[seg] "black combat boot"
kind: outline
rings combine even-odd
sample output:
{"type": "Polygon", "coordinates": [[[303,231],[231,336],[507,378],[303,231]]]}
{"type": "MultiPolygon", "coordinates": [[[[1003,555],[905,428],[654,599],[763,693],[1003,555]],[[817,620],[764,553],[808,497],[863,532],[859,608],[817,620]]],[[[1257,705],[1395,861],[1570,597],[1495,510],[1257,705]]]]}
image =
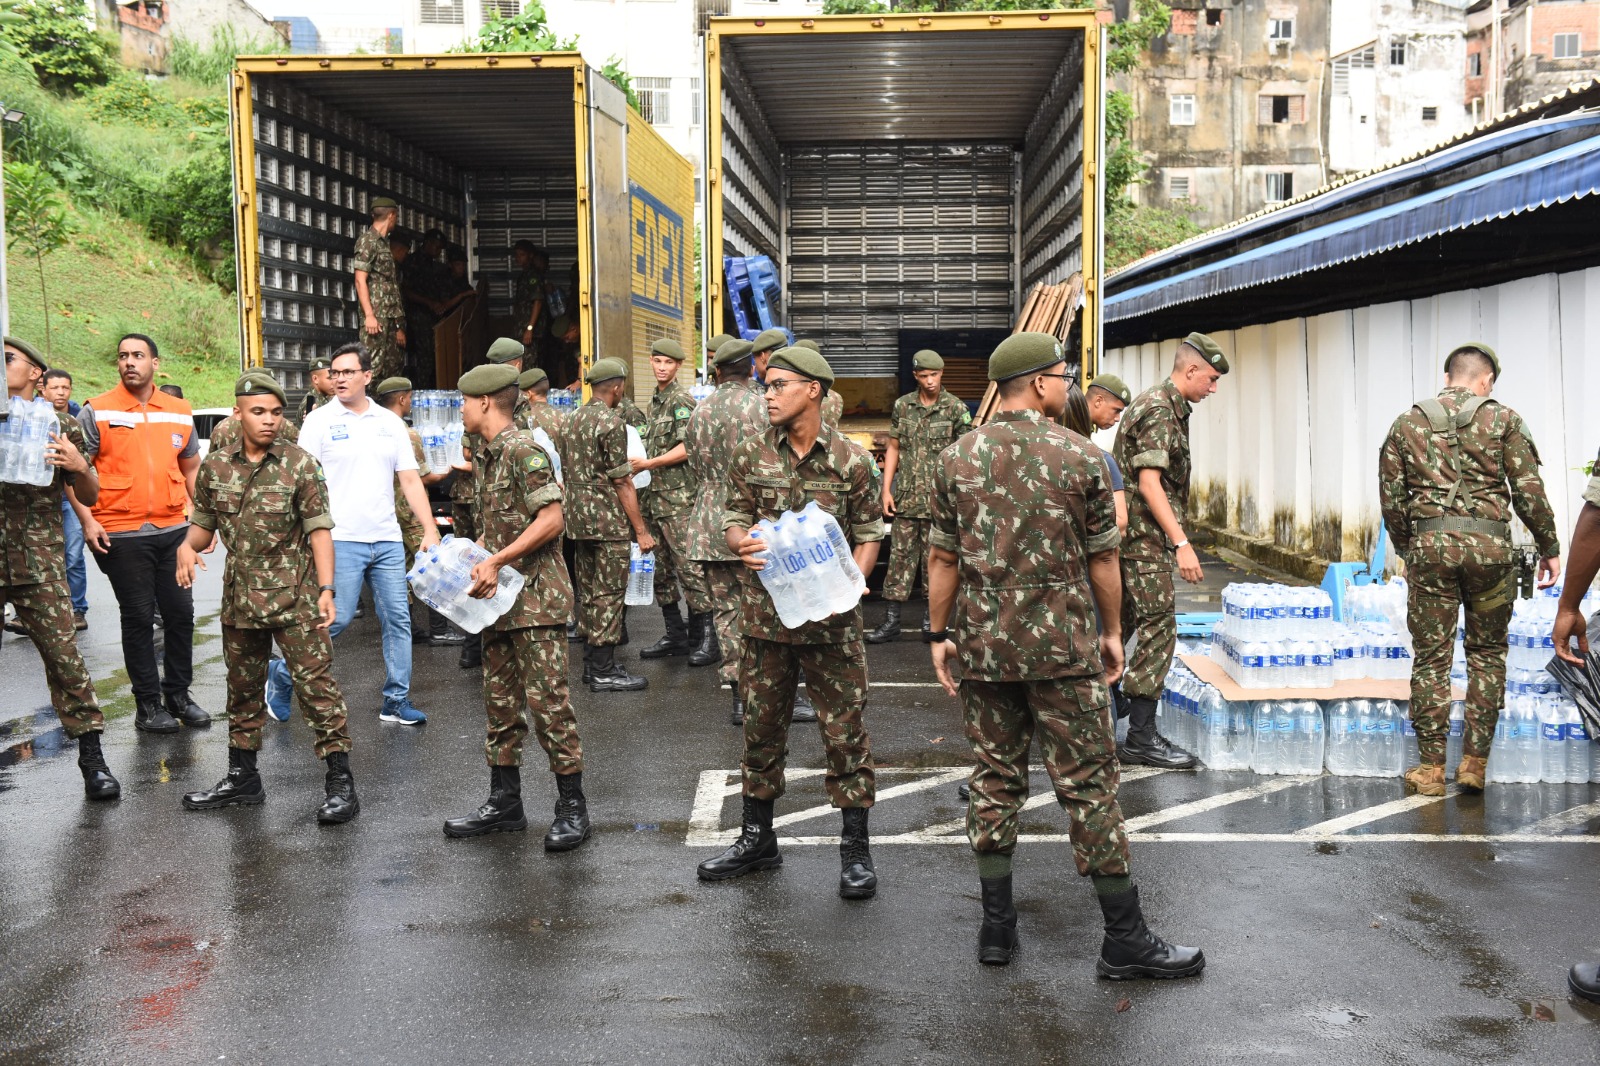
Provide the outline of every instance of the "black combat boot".
{"type": "Polygon", "coordinates": [[[868,808],[847,808],[842,810],[843,826],[840,845],[841,867],[839,894],[843,899],[871,899],[875,894],[878,882],[869,848],[868,821],[868,808]]]}
{"type": "Polygon", "coordinates": [[[957,795],[960,800],[964,802],[969,802],[971,797],[971,787],[969,781],[963,781],[958,784],[957,791],[957,795]]]}
{"type": "Polygon", "coordinates": [[[1012,894],[1012,875],[1008,873],[1000,877],[980,878],[982,897],[983,916],[978,939],[978,955],[980,963],[987,965],[1006,965],[1010,963],[1018,946],[1017,917],[1012,894]]]}
{"type": "Polygon", "coordinates": [[[228,751],[228,771],[226,776],[211,789],[184,794],[182,804],[186,809],[195,810],[215,809],[232,805],[259,805],[265,802],[265,793],[257,768],[257,752],[230,747],[228,751]]]}
{"type": "Polygon", "coordinates": [[[591,670],[590,688],[592,692],[630,692],[643,690],[648,687],[648,679],[641,676],[631,675],[616,661],[615,646],[595,646],[591,670]]]}
{"type": "Polygon", "coordinates": [[[931,620],[928,611],[925,609],[923,618],[921,624],[921,635],[923,643],[932,643],[931,636],[931,620]]]}
{"type": "Polygon", "coordinates": [[[1568,981],[1570,992],[1593,1003],[1600,1003],[1600,964],[1592,962],[1574,964],[1570,969],[1568,981]]]}
{"type": "Polygon", "coordinates": [[[1147,928],[1139,905],[1138,890],[1136,886],[1121,894],[1098,897],[1105,921],[1105,934],[1097,967],[1099,976],[1117,980],[1141,978],[1182,978],[1200,974],[1206,962],[1200,949],[1168,944],[1147,928]]]}
{"type": "Polygon", "coordinates": [[[78,737],[78,765],[83,777],[86,798],[91,801],[108,801],[120,798],[120,784],[110,771],[102,752],[100,732],[87,732],[78,737]]]}
{"type": "Polygon", "coordinates": [[[317,819],[320,824],[328,825],[348,822],[359,813],[360,807],[348,761],[348,752],[334,752],[326,757],[325,802],[318,810],[317,819]]]}
{"type": "Polygon", "coordinates": [[[575,619],[568,622],[567,627],[567,639],[569,643],[582,643],[584,638],[575,619]]]}
{"type": "Polygon", "coordinates": [[[520,767],[491,767],[491,790],[487,801],[471,816],[445,820],[444,831],[447,836],[462,838],[497,832],[523,831],[528,827],[521,799],[520,784],[520,767]]]}
{"type": "Polygon", "coordinates": [[[178,721],[168,712],[161,700],[137,699],[135,725],[138,731],[162,734],[169,734],[178,732],[180,728],[178,721]]]}
{"type": "Polygon", "coordinates": [[[586,799],[582,789],[582,771],[576,773],[556,776],[558,798],[555,807],[555,817],[544,839],[544,850],[555,852],[575,849],[585,841],[591,830],[586,804],[586,799]]]}
{"type": "Polygon", "coordinates": [[[883,622],[875,629],[868,633],[865,639],[868,643],[877,644],[897,641],[900,635],[902,606],[900,602],[890,600],[886,602],[886,612],[883,622]]]}
{"type": "Polygon", "coordinates": [[[462,645],[467,643],[473,638],[452,626],[446,618],[429,609],[427,613],[429,618],[427,641],[430,646],[439,646],[462,645]]]}
{"type": "Polygon", "coordinates": [[[598,650],[598,646],[585,642],[581,680],[584,685],[593,682],[593,664],[595,655],[598,650]]]}
{"type": "Polygon", "coordinates": [[[1140,697],[1125,697],[1128,708],[1129,727],[1125,740],[1117,746],[1118,759],[1123,764],[1141,764],[1166,769],[1185,769],[1194,767],[1198,761],[1195,756],[1167,740],[1156,729],[1156,700],[1140,697]]]}
{"type": "Polygon", "coordinates": [[[715,664],[721,661],[722,656],[715,629],[713,615],[709,612],[697,614],[691,613],[689,619],[689,625],[691,636],[696,642],[690,653],[688,662],[691,667],[701,667],[715,664]]]}
{"type": "Polygon", "coordinates": [[[732,724],[742,726],[745,719],[745,703],[739,691],[738,685],[736,681],[732,684],[733,702],[732,712],[730,718],[732,724]]]}
{"type": "Polygon", "coordinates": [[[638,652],[641,659],[654,659],[686,654],[691,650],[692,645],[688,627],[679,606],[675,603],[661,608],[666,627],[666,633],[656,642],[638,652]]]}
{"type": "Polygon", "coordinates": [[[461,669],[476,669],[482,666],[482,640],[481,633],[464,636],[457,665],[461,669]]]}
{"type": "Polygon", "coordinates": [[[806,688],[797,688],[791,715],[791,722],[813,723],[818,720],[816,711],[808,696],[806,688]]]}
{"type": "Polygon", "coordinates": [[[192,728],[207,728],[212,722],[211,716],[194,702],[186,689],[183,693],[167,694],[164,699],[165,706],[170,715],[186,726],[192,728]]]}
{"type": "Polygon", "coordinates": [[[782,866],[782,856],[779,851],[776,836],[772,829],[773,801],[757,799],[748,795],[743,798],[742,830],[740,837],[720,855],[702,862],[696,867],[699,879],[711,881],[728,879],[763,870],[782,866]]]}

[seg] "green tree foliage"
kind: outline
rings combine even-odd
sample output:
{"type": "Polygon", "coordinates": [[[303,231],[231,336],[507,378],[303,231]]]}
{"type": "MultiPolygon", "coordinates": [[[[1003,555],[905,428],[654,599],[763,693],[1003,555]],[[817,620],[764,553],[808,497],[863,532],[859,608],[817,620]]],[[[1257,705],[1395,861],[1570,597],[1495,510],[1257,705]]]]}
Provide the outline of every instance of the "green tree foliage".
{"type": "MultiPolygon", "coordinates": [[[[454,52],[475,53],[577,51],[578,38],[560,38],[550,29],[545,8],[538,0],[531,0],[517,16],[496,17],[485,25],[477,37],[454,48],[454,52]]],[[[601,74],[623,91],[630,106],[639,109],[639,101],[632,87],[631,81],[618,58],[612,56],[601,70],[601,74]]]]}
{"type": "Polygon", "coordinates": [[[170,72],[175,76],[220,91],[225,90],[237,56],[287,53],[289,46],[278,36],[261,37],[246,35],[230,23],[213,28],[209,42],[198,42],[180,34],[173,37],[168,56],[170,72]]]}
{"type": "Polygon", "coordinates": [[[5,164],[7,249],[15,248],[34,258],[38,273],[46,332],[46,356],[51,355],[52,343],[49,327],[49,304],[43,258],[65,245],[72,235],[73,228],[53,178],[46,170],[28,163],[14,162],[5,164]]]}
{"type": "Polygon", "coordinates": [[[1134,204],[1125,199],[1108,213],[1104,263],[1108,270],[1114,270],[1145,256],[1169,247],[1203,231],[1193,218],[1194,209],[1177,205],[1167,207],[1134,204]]]}
{"type": "Polygon", "coordinates": [[[42,86],[57,92],[83,93],[96,86],[105,84],[119,69],[119,45],[116,37],[92,31],[87,20],[88,10],[84,0],[29,0],[13,7],[10,13],[17,17],[2,24],[4,33],[33,68],[42,86]]]}

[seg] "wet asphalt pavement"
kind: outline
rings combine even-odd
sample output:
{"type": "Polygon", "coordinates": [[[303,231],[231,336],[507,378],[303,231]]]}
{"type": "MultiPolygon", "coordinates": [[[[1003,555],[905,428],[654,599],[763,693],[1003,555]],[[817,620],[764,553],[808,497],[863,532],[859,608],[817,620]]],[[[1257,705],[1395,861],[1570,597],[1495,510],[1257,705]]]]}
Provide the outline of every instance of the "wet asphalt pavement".
{"type": "MultiPolygon", "coordinates": [[[[1600,1053],[1600,1009],[1567,998],[1564,970],[1574,958],[1599,956],[1600,804],[1600,786],[1494,786],[1486,797],[1405,804],[1399,781],[1322,778],[1281,782],[1240,773],[1128,774],[1121,799],[1134,828],[1134,870],[1153,929],[1204,949],[1210,965],[1199,980],[1113,984],[1094,978],[1100,919],[1090,886],[1075,874],[1060,812],[1048,799],[1026,812],[1015,872],[1023,951],[1008,969],[976,964],[977,882],[953,786],[966,752],[956,703],[938,691],[916,638],[869,650],[874,687],[867,714],[880,776],[873,826],[881,888],[875,901],[848,903],[836,897],[838,815],[824,808],[816,727],[794,729],[783,869],[721,884],[700,884],[693,867],[735,823],[739,739],[711,670],[636,659],[661,630],[658,613],[634,608],[626,664],[652,679],[649,692],[599,697],[574,687],[595,836],[576,853],[547,856],[539,845],[555,790],[533,741],[523,776],[530,831],[467,841],[443,837],[441,820],[471,811],[486,795],[481,701],[454,648],[417,648],[414,699],[431,717],[422,729],[379,723],[377,628],[369,613],[343,636],[335,668],[351,708],[361,817],[342,828],[314,824],[323,775],[301,716],[270,729],[260,762],[270,798],[264,807],[188,813],[178,799],[225,771],[226,726],[161,738],[135,734],[109,588],[91,564],[92,623],[81,642],[111,715],[105,750],[125,793],[115,805],[86,805],[30,643],[7,634],[0,656],[0,1062],[609,1062],[719,1063],[916,1062],[1593,1062],[1600,1053]]],[[[220,565],[196,586],[202,626],[194,695],[220,719],[225,702],[215,621],[220,565]]]]}

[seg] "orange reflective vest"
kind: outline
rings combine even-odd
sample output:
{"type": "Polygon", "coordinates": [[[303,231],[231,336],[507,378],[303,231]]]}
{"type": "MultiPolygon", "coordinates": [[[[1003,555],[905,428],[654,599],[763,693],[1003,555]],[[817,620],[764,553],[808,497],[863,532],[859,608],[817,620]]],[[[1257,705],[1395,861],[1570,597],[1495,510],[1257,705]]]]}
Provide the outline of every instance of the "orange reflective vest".
{"type": "Polygon", "coordinates": [[[188,489],[177,459],[193,435],[192,408],[188,402],[155,390],[147,403],[141,403],[120,384],[90,401],[99,438],[98,452],[94,460],[100,483],[99,497],[91,511],[109,533],[136,531],[147,523],[161,529],[184,522],[188,489]]]}

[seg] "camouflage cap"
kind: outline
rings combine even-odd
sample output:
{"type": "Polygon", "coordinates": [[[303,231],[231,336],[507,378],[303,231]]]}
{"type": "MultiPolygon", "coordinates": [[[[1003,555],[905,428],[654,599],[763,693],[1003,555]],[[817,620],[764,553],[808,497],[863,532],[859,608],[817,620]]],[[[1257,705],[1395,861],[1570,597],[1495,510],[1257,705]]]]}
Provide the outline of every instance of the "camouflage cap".
{"type": "Polygon", "coordinates": [[[768,329],[758,334],[752,341],[752,348],[754,352],[777,350],[789,345],[788,335],[779,329],[768,329]]]}
{"type": "Polygon", "coordinates": [[[717,347],[713,362],[715,366],[722,366],[731,364],[751,357],[754,349],[751,342],[734,338],[730,338],[717,347]]]}
{"type": "Polygon", "coordinates": [[[810,339],[802,339],[795,342],[795,346],[809,349],[820,354],[822,350],[818,342],[810,339]]]}
{"type": "Polygon", "coordinates": [[[518,374],[516,370],[502,364],[490,363],[476,367],[461,376],[458,382],[458,389],[464,396],[475,397],[490,395],[517,384],[518,374]]]}
{"type": "Polygon", "coordinates": [[[1227,374],[1230,369],[1228,361],[1218,344],[1211,338],[1203,333],[1193,332],[1186,337],[1182,343],[1194,349],[1201,355],[1203,359],[1221,374],[1227,374]]]}
{"type": "Polygon", "coordinates": [[[988,364],[988,380],[999,382],[1053,366],[1066,360],[1063,347],[1054,335],[1040,332],[1019,332],[1008,337],[993,351],[988,364]]]}
{"type": "Polygon", "coordinates": [[[1094,378],[1090,383],[1089,387],[1103,389],[1124,403],[1130,403],[1132,399],[1131,389],[1117,376],[1110,374],[1101,374],[1094,378]]]}
{"type": "Polygon", "coordinates": [[[329,357],[325,356],[317,356],[312,359],[309,364],[309,371],[313,373],[321,371],[326,371],[330,369],[331,365],[331,361],[329,357]]]}
{"type": "Polygon", "coordinates": [[[394,199],[387,197],[376,197],[369,201],[369,209],[398,209],[398,204],[394,199]]]}
{"type": "Polygon", "coordinates": [[[40,353],[28,343],[10,336],[5,336],[2,344],[16,349],[22,354],[41,371],[46,371],[51,368],[40,353]]]}
{"type": "Polygon", "coordinates": [[[769,362],[769,369],[787,369],[829,387],[834,382],[834,372],[822,355],[807,348],[793,346],[780,349],[773,354],[769,362]]]}
{"type": "Polygon", "coordinates": [[[412,391],[413,385],[410,379],[403,376],[393,376],[384,379],[375,389],[375,395],[380,397],[394,393],[412,391]]]}
{"type": "Polygon", "coordinates": [[[285,391],[271,373],[258,368],[242,374],[236,381],[234,388],[234,397],[242,397],[258,395],[274,395],[282,404],[287,402],[285,391]]]}
{"type": "Polygon", "coordinates": [[[506,337],[502,337],[495,340],[490,346],[486,354],[486,358],[490,363],[501,364],[524,357],[524,346],[520,341],[506,337]]]}
{"type": "MultiPolygon", "coordinates": [[[[1492,366],[1493,373],[1496,380],[1500,376],[1501,368],[1496,352],[1486,344],[1474,340],[1456,345],[1450,352],[1445,361],[1446,369],[1448,369],[1449,358],[1459,352],[1465,350],[1478,352],[1487,358],[1492,366]]],[[[11,343],[8,337],[7,343],[11,343]]]]}
{"type": "Polygon", "coordinates": [[[732,335],[725,333],[720,333],[713,336],[705,342],[706,349],[714,353],[720,349],[721,345],[735,339],[732,335]]]}
{"type": "Polygon", "coordinates": [[[535,367],[523,372],[517,379],[518,389],[527,390],[548,380],[548,374],[543,368],[535,367]]]}
{"type": "Polygon", "coordinates": [[[598,360],[592,365],[585,378],[586,382],[591,385],[620,378],[625,378],[627,374],[626,364],[620,359],[612,357],[606,357],[598,360]]]}
{"type": "Polygon", "coordinates": [[[912,366],[913,370],[944,370],[944,361],[939,354],[931,350],[924,349],[917,352],[913,355],[912,366]]]}
{"type": "Polygon", "coordinates": [[[655,341],[651,348],[651,354],[666,356],[680,362],[684,361],[686,357],[680,345],[668,337],[655,341]]]}

